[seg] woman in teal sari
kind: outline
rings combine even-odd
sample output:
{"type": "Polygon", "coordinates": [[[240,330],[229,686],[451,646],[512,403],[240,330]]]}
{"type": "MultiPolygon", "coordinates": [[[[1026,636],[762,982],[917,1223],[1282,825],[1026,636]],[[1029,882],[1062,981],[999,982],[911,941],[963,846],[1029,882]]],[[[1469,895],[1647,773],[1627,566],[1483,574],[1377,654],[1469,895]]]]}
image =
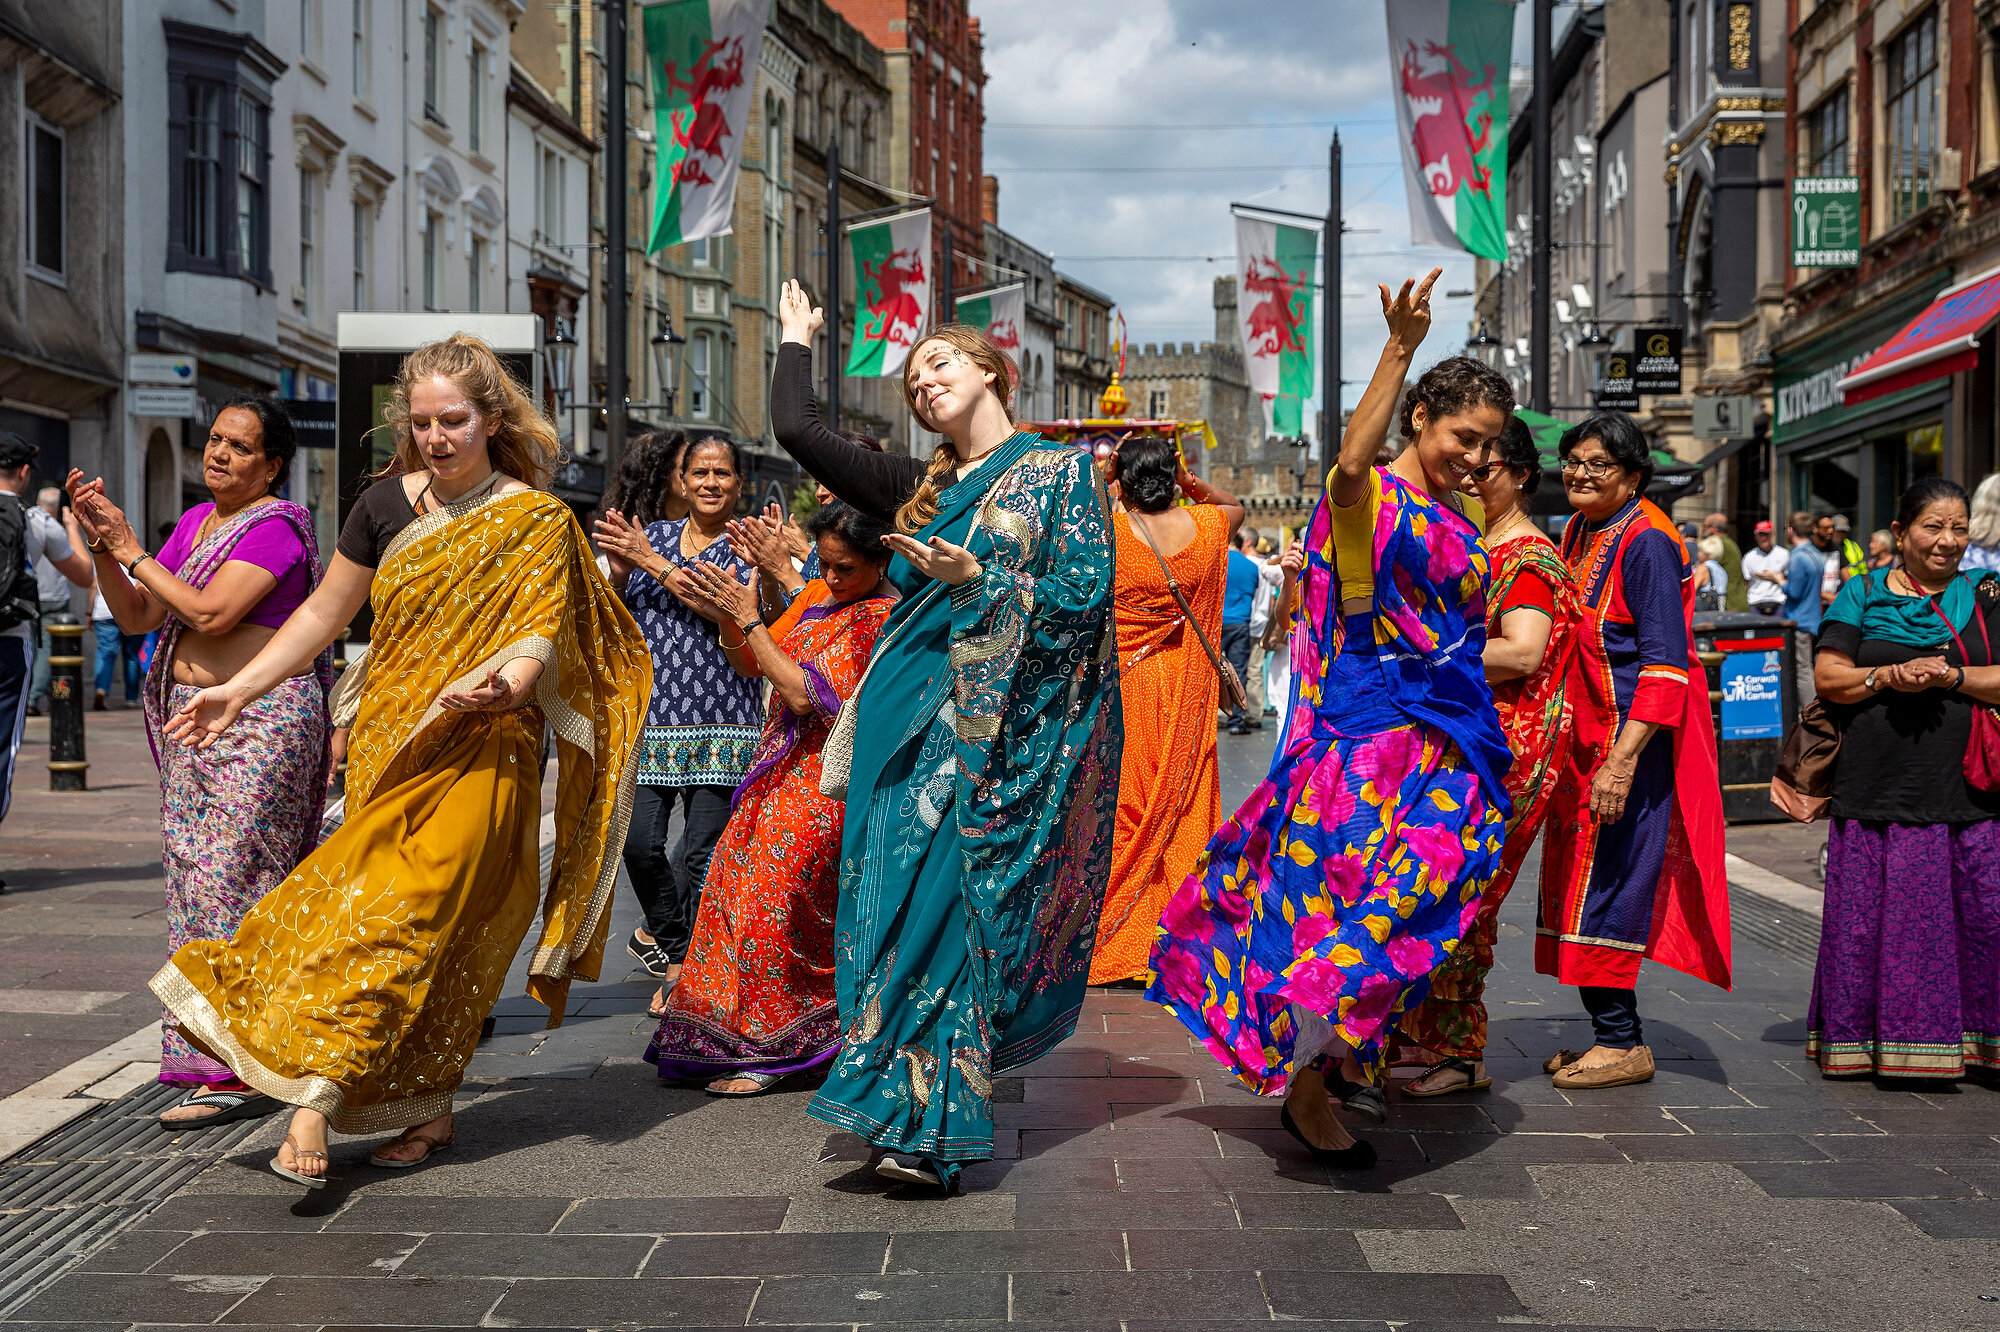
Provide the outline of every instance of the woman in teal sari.
{"type": "Polygon", "coordinates": [[[1109,860],[1122,736],[1117,696],[1108,506],[1089,454],[1013,427],[1011,363],[974,329],[940,327],[915,347],[905,367],[905,393],[918,420],[947,438],[929,462],[862,450],[819,424],[810,393],[810,341],[823,320],[795,283],[787,283],[771,404],[776,438],[828,490],[863,512],[897,524],[889,575],[903,593],[854,701],[853,728],[837,727],[827,746],[828,794],[838,787],[842,730],[852,736],[836,930],[836,981],[845,1041],[808,1113],[885,1149],[876,1171],[897,1181],[951,1189],[963,1164],[992,1157],[992,1077],[1035,1058],[1071,1034],[1080,1007],[1109,860]]]}

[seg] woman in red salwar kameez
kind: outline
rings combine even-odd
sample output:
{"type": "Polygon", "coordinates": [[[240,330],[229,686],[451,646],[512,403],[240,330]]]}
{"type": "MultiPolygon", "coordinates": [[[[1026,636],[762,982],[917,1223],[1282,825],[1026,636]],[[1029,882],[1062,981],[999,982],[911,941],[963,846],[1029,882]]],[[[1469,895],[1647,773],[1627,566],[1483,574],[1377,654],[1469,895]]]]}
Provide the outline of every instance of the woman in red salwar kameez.
{"type": "Polygon", "coordinates": [[[717,568],[697,567],[703,594],[722,612],[722,642],[739,674],[764,676],[773,686],[760,743],[710,864],[687,960],[647,1054],[663,1078],[707,1080],[710,1093],[731,1096],[759,1095],[785,1077],[830,1063],[843,1040],[834,991],[834,925],[844,804],[821,794],[822,749],[841,704],[857,688],[896,593],[883,576],[888,559],[884,526],[837,502],[822,508],[810,523],[827,595],[787,616],[780,641],[759,620],[756,590],[717,568]]]}

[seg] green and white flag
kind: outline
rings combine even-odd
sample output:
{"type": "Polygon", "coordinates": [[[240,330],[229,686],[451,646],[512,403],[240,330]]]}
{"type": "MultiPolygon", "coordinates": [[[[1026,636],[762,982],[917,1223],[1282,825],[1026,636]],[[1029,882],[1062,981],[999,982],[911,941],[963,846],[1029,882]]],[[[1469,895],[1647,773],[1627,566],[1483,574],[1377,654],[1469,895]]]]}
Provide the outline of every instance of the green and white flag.
{"type": "Polygon", "coordinates": [[[655,211],[647,253],[684,242],[729,234],[733,228],[735,187],[770,0],[663,0],[643,7],[646,56],[656,109],[655,211]]]}
{"type": "Polygon", "coordinates": [[[1411,221],[1411,241],[1448,246],[1502,262],[1507,258],[1505,184],[1510,65],[1515,6],[1512,0],[1386,0],[1390,51],[1411,221]]]}
{"type": "Polygon", "coordinates": [[[848,243],[856,294],[855,318],[846,375],[889,376],[900,373],[906,359],[927,326],[932,293],[928,265],[931,246],[931,212],[927,208],[848,228],[848,243]]]}
{"type": "Polygon", "coordinates": [[[1303,436],[1303,405],[1314,388],[1314,339],[1319,229],[1288,225],[1260,215],[1238,211],[1235,215],[1238,251],[1238,322],[1250,387],[1262,405],[1266,435],[1303,436]]]}
{"type": "Polygon", "coordinates": [[[1016,283],[959,297],[955,300],[957,321],[981,330],[995,346],[1019,362],[1021,351],[1022,331],[1026,317],[1024,284],[1016,283]]]}

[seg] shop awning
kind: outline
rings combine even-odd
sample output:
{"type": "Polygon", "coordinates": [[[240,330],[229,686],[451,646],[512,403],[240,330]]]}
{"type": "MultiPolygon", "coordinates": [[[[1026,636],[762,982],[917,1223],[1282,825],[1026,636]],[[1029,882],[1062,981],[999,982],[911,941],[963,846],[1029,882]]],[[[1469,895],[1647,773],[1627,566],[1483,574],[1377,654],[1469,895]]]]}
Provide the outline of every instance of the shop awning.
{"type": "Polygon", "coordinates": [[[2000,270],[1991,270],[1942,291],[1920,315],[1839,381],[1843,405],[1852,406],[1890,393],[1972,369],[1976,365],[1978,339],[2000,316],[2000,270]]]}

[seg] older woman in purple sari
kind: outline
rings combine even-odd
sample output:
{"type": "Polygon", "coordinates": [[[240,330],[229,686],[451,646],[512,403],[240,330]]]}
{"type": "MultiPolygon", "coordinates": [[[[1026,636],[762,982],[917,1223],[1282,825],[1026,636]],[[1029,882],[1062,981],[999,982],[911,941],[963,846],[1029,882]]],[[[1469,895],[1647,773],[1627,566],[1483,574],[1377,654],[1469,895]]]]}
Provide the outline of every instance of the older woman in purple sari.
{"type": "MultiPolygon", "coordinates": [[[[67,484],[108,606],[125,634],[160,632],[143,690],[148,733],[161,769],[163,863],[169,911],[169,953],[194,940],[227,941],[247,910],[287,876],[315,845],[328,776],[330,653],[250,706],[219,741],[206,749],[159,743],[159,730],[190,694],[233,677],[316,586],[322,573],[309,511],[274,494],[284,485],[297,444],[293,426],[275,399],[245,394],[218,411],[205,442],[203,476],[215,500],[188,510],[157,555],[147,553],[132,526],[105,494],[103,483],[72,471],[67,484]]],[[[171,1014],[164,1018],[161,1081],[189,1087],[188,1095],[160,1116],[172,1128],[212,1125],[272,1112],[279,1104],[244,1085],[229,1068],[189,1045],[171,1014]]]]}

